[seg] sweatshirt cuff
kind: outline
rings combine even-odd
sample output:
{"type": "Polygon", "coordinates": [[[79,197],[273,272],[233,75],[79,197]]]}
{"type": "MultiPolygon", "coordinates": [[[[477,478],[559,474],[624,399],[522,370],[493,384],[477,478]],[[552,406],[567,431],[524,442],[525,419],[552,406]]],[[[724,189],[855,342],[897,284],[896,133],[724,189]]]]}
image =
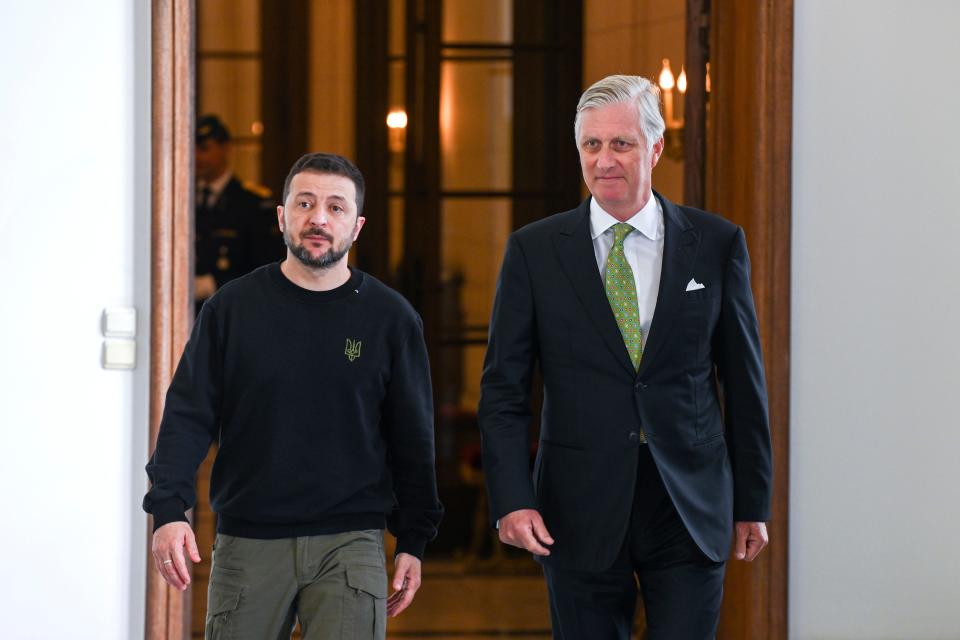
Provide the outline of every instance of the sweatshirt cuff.
{"type": "Polygon", "coordinates": [[[398,538],[395,556],[401,553],[406,553],[413,556],[422,561],[428,539],[426,537],[406,535],[398,538]]]}
{"type": "Polygon", "coordinates": [[[151,510],[154,520],[153,532],[154,532],[160,527],[171,522],[175,522],[180,521],[185,522],[189,522],[186,516],[183,502],[177,498],[174,497],[156,502],[152,505],[151,510]]]}

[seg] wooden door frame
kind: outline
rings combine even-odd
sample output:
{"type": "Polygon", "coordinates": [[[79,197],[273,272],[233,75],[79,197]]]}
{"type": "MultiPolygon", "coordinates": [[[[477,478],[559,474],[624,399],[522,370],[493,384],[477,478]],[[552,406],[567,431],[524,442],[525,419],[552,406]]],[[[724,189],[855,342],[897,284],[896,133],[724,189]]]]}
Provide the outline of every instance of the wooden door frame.
{"type": "Polygon", "coordinates": [[[752,280],[764,352],[774,459],[774,498],[769,527],[770,545],[754,563],[728,562],[725,599],[718,639],[786,639],[788,627],[788,571],[790,292],[793,27],[793,0],[727,0],[710,2],[711,43],[710,48],[712,86],[707,141],[706,208],[720,213],[745,228],[752,262],[752,280]]]}
{"type": "MultiPolygon", "coordinates": [[[[151,155],[152,168],[151,273],[149,432],[150,453],[154,449],[167,388],[187,338],[192,320],[193,200],[194,52],[195,13],[193,0],[152,0],[151,155]]],[[[167,585],[155,567],[150,551],[152,520],[148,523],[146,611],[145,637],[149,640],[180,640],[189,636],[190,624],[189,591],[182,593],[167,585]]]]}
{"type": "MultiPolygon", "coordinates": [[[[787,598],[788,549],[790,265],[792,103],[793,0],[734,0],[713,3],[711,126],[707,142],[706,207],[722,213],[746,228],[753,262],[753,282],[765,351],[775,466],[774,508],[770,524],[771,544],[758,561],[750,565],[731,561],[727,593],[736,595],[726,603],[720,638],[786,638],[788,625],[787,598]]],[[[195,12],[193,0],[152,0],[152,147],[150,448],[154,448],[166,391],[189,331],[191,313],[194,71],[195,12]]],[[[147,640],[180,640],[189,633],[189,597],[167,586],[157,572],[148,551],[146,630],[147,640]]]]}

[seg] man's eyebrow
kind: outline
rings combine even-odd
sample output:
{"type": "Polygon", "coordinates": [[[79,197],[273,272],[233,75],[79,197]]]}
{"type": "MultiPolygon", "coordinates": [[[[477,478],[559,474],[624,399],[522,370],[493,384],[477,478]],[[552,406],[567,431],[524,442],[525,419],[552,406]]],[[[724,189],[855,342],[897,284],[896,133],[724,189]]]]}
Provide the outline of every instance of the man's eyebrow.
{"type": "Polygon", "coordinates": [[[314,198],[316,197],[314,193],[310,191],[304,190],[302,190],[295,194],[296,199],[297,198],[305,196],[306,196],[314,198]]]}
{"type": "Polygon", "coordinates": [[[344,206],[346,208],[350,201],[346,197],[341,195],[338,193],[332,193],[327,196],[327,202],[334,202],[344,206]]]}

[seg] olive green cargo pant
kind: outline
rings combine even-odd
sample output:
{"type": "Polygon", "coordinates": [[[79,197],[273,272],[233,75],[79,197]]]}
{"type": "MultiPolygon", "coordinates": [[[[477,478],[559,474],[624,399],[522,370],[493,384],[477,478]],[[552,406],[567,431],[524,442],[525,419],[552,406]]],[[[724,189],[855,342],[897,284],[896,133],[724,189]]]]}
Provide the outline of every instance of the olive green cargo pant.
{"type": "Polygon", "coordinates": [[[385,639],[387,582],[382,530],[368,530],[326,535],[270,540],[251,539],[218,534],[215,541],[209,585],[205,637],[209,640],[289,640],[296,621],[300,621],[303,640],[381,640],[385,639]]]}

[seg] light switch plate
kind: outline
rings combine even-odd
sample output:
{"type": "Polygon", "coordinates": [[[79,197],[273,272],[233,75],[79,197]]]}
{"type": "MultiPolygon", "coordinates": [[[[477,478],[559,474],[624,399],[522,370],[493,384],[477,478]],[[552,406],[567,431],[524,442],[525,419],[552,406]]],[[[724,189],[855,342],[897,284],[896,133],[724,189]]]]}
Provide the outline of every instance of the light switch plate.
{"type": "Polygon", "coordinates": [[[109,307],[104,309],[102,317],[102,329],[104,337],[113,338],[134,338],[136,335],[136,324],[137,320],[136,309],[132,307],[109,307]]]}
{"type": "Polygon", "coordinates": [[[108,339],[103,342],[102,363],[103,368],[108,369],[134,369],[136,365],[136,341],[129,339],[108,339]]]}

